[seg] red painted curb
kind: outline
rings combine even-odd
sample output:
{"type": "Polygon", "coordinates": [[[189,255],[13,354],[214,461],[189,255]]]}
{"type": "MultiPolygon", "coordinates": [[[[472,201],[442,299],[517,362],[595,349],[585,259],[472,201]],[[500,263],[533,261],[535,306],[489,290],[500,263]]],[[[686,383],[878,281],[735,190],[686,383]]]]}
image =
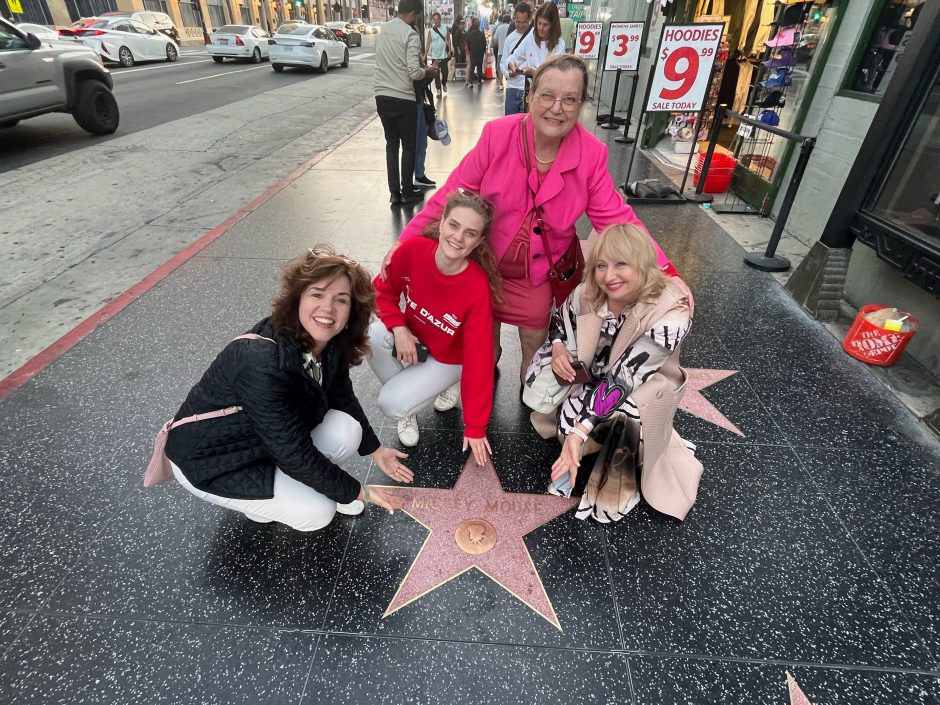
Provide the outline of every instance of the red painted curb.
{"type": "Polygon", "coordinates": [[[124,309],[156,285],[171,273],[221,236],[235,224],[246,217],[300,177],[354,136],[374,120],[376,116],[371,116],[359,124],[352,132],[297,168],[286,177],[268,188],[258,196],[210,230],[198,240],[176,255],[85,319],[0,381],[0,401],[6,397],[35,376],[106,321],[124,309]]]}

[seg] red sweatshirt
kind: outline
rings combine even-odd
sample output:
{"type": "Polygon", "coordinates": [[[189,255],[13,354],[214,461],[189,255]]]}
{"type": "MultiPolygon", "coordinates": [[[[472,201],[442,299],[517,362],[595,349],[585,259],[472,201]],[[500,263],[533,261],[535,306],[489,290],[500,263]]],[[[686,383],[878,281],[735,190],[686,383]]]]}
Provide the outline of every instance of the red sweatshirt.
{"type": "Polygon", "coordinates": [[[438,241],[423,237],[416,237],[402,243],[394,252],[388,270],[388,281],[376,277],[373,284],[377,297],[378,315],[388,329],[404,325],[427,347],[434,358],[441,363],[463,365],[461,389],[465,434],[468,438],[484,438],[492,407],[494,380],[494,359],[491,298],[487,277],[479,265],[471,261],[463,271],[454,275],[444,275],[437,267],[434,258],[438,241]],[[405,295],[405,313],[401,309],[401,294],[405,295]]]}

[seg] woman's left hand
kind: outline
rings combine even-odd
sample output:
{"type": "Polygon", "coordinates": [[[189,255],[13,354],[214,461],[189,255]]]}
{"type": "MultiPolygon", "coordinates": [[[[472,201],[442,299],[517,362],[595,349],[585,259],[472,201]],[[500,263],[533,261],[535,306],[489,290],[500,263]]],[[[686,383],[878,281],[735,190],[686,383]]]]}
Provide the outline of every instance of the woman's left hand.
{"type": "Polygon", "coordinates": [[[413,472],[400,462],[400,459],[407,458],[408,455],[400,451],[382,445],[370,455],[381,471],[390,478],[398,482],[409,483],[413,482],[413,472]]]}
{"type": "Polygon", "coordinates": [[[485,436],[481,438],[469,438],[464,435],[463,440],[462,450],[465,451],[470,448],[475,459],[480,466],[485,465],[488,459],[493,453],[487,438],[485,436]]]}
{"type": "Polygon", "coordinates": [[[556,481],[566,473],[570,474],[570,483],[573,488],[576,484],[576,480],[581,458],[581,450],[583,443],[582,439],[574,433],[567,435],[562,447],[562,450],[557,460],[553,463],[552,468],[551,477],[552,481],[556,481]]]}

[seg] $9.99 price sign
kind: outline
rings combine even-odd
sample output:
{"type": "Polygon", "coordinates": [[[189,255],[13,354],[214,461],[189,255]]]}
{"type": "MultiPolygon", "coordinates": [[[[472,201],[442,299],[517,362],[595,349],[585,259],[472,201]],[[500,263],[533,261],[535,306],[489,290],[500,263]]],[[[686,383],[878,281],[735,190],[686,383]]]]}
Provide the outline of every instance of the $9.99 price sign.
{"type": "Polygon", "coordinates": [[[696,112],[700,111],[709,88],[709,80],[724,28],[724,24],[694,24],[690,25],[666,25],[663,29],[657,60],[646,107],[646,112],[662,112],[667,111],[696,112]]]}
{"type": "Polygon", "coordinates": [[[644,26],[643,22],[611,22],[604,68],[605,71],[637,71],[639,64],[641,42],[644,26]]]}
{"type": "Polygon", "coordinates": [[[582,59],[588,60],[591,59],[596,60],[599,56],[600,40],[603,27],[603,22],[579,22],[577,25],[575,43],[575,55],[582,59]]]}

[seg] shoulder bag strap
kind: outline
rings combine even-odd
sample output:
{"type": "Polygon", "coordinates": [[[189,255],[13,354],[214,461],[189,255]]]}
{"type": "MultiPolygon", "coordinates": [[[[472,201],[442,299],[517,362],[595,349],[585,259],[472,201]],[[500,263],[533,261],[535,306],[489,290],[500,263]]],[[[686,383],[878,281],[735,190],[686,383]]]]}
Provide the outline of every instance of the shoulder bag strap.
{"type": "Polygon", "coordinates": [[[519,39],[516,44],[513,48],[510,53],[514,54],[522,42],[531,31],[532,29],[531,23],[529,27],[526,31],[519,39]]]}
{"type": "Polygon", "coordinates": [[[529,176],[531,172],[531,166],[528,149],[527,128],[527,116],[520,121],[522,146],[526,168],[526,183],[532,195],[533,201],[533,210],[536,223],[531,229],[541,237],[545,256],[549,266],[549,276],[559,280],[559,276],[552,258],[542,217],[541,209],[536,202],[536,198],[537,194],[532,190],[529,184],[529,176]]]}

